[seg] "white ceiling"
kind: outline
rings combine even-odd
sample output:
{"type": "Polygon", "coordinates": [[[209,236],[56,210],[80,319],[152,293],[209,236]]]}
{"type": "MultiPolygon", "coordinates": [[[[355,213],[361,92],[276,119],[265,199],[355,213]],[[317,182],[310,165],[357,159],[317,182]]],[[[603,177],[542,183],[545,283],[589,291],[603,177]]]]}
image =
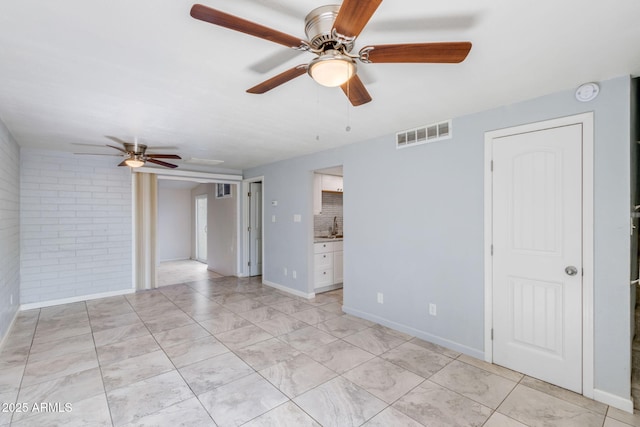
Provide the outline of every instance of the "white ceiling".
{"type": "MultiPolygon", "coordinates": [[[[188,15],[193,2],[182,0],[0,0],[0,117],[20,145],[72,151],[87,151],[73,144],[106,144],[105,134],[154,146],[175,146],[181,156],[225,160],[219,167],[241,169],[393,133],[397,131],[574,87],[586,82],[640,73],[640,2],[636,0],[595,1],[569,0],[516,1],[512,0],[385,0],[356,42],[356,50],[367,44],[470,40],[474,46],[463,64],[362,64],[358,71],[374,101],[353,108],[339,88],[323,88],[304,75],[263,95],[247,94],[244,90],[295,65],[307,62],[314,57],[273,43],[196,20],[188,15]]],[[[201,0],[204,4],[298,37],[304,37],[304,16],[313,9],[326,3],[322,0],[201,0]]]]}

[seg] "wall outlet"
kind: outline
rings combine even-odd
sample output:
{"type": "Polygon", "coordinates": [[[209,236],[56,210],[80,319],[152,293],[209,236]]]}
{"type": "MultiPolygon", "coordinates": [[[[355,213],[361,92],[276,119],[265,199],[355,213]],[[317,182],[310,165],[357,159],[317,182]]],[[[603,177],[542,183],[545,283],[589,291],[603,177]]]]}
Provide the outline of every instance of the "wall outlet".
{"type": "Polygon", "coordinates": [[[436,304],[430,303],[429,306],[429,314],[433,316],[436,316],[437,314],[437,309],[436,304]]]}
{"type": "Polygon", "coordinates": [[[272,215],[271,219],[272,223],[275,223],[276,221],[276,215],[272,215]]]}
{"type": "Polygon", "coordinates": [[[11,294],[10,297],[10,305],[13,305],[13,294],[11,294]]]}
{"type": "Polygon", "coordinates": [[[288,269],[285,267],[284,266],[283,273],[284,271],[284,276],[287,276],[288,274],[288,269]]]}
{"type": "Polygon", "coordinates": [[[377,295],[377,301],[379,304],[383,304],[384,300],[383,295],[383,293],[378,292],[377,295]]]}
{"type": "Polygon", "coordinates": [[[294,222],[301,222],[301,215],[299,214],[294,214],[293,219],[294,222]]]}
{"type": "Polygon", "coordinates": [[[297,274],[295,270],[293,270],[292,273],[292,278],[295,279],[297,278],[297,274]]]}

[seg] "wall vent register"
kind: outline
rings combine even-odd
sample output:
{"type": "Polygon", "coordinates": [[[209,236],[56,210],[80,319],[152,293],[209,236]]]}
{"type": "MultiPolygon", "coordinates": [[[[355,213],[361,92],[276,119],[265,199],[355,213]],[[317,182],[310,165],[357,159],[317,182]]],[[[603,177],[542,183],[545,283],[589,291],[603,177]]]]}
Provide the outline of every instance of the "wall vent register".
{"type": "Polygon", "coordinates": [[[437,123],[431,124],[416,128],[396,133],[396,148],[399,149],[447,139],[450,139],[452,134],[451,119],[437,123]]]}

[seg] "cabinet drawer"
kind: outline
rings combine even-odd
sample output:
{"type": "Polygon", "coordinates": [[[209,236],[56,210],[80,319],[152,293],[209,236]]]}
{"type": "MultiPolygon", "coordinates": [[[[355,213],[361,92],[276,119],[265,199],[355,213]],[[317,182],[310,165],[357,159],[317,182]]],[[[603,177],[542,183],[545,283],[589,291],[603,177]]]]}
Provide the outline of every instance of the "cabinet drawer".
{"type": "Polygon", "coordinates": [[[337,242],[333,242],[333,251],[343,251],[343,241],[335,241],[337,242]]]}
{"type": "Polygon", "coordinates": [[[315,243],[314,246],[314,252],[315,254],[331,252],[334,250],[334,243],[336,242],[322,242],[320,243],[315,243]]]}
{"type": "Polygon", "coordinates": [[[319,270],[315,271],[314,276],[314,287],[316,288],[321,287],[328,286],[333,284],[333,269],[326,269],[324,270],[319,270]]]}
{"type": "Polygon", "coordinates": [[[320,253],[314,255],[314,270],[324,270],[328,269],[333,268],[333,253],[320,253]]]}

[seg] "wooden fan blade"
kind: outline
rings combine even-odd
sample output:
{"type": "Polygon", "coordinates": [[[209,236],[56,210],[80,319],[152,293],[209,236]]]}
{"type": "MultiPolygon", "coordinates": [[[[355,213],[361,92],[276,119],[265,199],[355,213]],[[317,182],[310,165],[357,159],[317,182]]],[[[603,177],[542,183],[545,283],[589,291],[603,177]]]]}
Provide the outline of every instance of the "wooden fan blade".
{"type": "Polygon", "coordinates": [[[110,147],[118,150],[124,153],[127,153],[127,151],[121,147],[119,147],[112,145],[106,144],[107,147],[110,147]]]}
{"type": "Polygon", "coordinates": [[[470,42],[443,42],[439,43],[396,44],[367,46],[360,50],[360,57],[364,62],[381,63],[458,63],[463,61],[467,57],[472,45],[470,42]]]}
{"type": "Polygon", "coordinates": [[[211,8],[200,4],[194,4],[190,13],[193,18],[247,34],[281,44],[288,47],[297,48],[304,44],[301,39],[258,24],[211,8]]]}
{"type": "Polygon", "coordinates": [[[247,90],[248,93],[258,94],[262,94],[270,90],[306,73],[307,69],[307,64],[301,64],[271,78],[247,90]]]}
{"type": "Polygon", "coordinates": [[[366,25],[383,0],[344,0],[340,8],[334,24],[334,28],[338,34],[349,37],[357,37],[366,25]]]}
{"type": "Polygon", "coordinates": [[[97,153],[72,153],[75,155],[89,155],[108,156],[113,156],[122,157],[122,155],[120,154],[115,154],[97,153]]]}
{"type": "Polygon", "coordinates": [[[177,168],[178,166],[173,164],[150,158],[149,158],[145,161],[152,163],[162,166],[170,168],[177,168]]]}
{"type": "Polygon", "coordinates": [[[116,143],[123,145],[127,143],[128,142],[124,141],[121,139],[114,136],[105,135],[105,137],[111,140],[116,143]]]}
{"type": "Polygon", "coordinates": [[[126,161],[122,161],[121,163],[116,166],[126,166],[128,165],[124,162],[126,161]]]}
{"type": "Polygon", "coordinates": [[[145,155],[149,158],[157,158],[176,159],[180,159],[182,158],[178,155],[172,154],[147,154],[145,155]]]}
{"type": "Polygon", "coordinates": [[[349,99],[353,106],[358,106],[362,105],[371,101],[372,99],[358,75],[356,74],[347,82],[340,86],[345,94],[349,99]]]}

